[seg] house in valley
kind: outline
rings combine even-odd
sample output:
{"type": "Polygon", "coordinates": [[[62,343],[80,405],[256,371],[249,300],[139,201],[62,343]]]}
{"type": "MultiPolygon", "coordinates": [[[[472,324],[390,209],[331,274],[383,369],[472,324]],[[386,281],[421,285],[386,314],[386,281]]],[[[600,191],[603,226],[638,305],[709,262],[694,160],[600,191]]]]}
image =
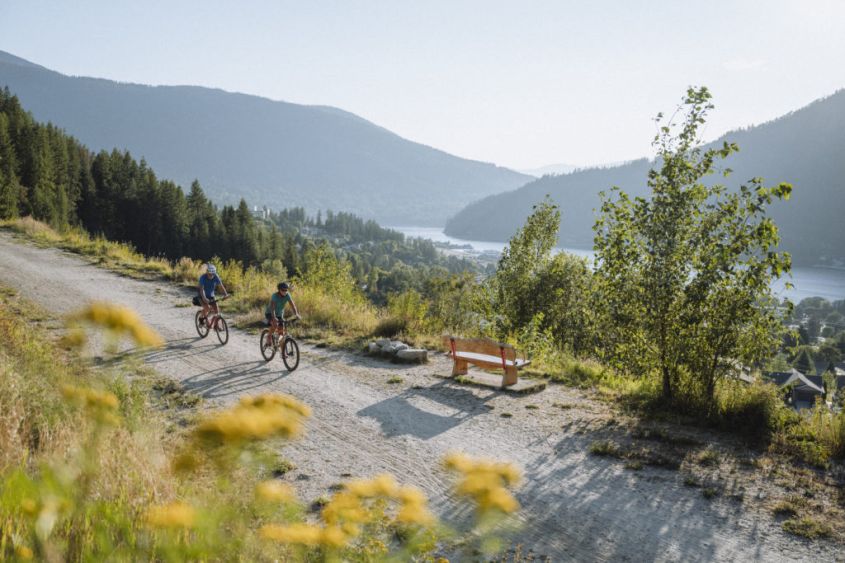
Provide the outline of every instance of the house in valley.
{"type": "Polygon", "coordinates": [[[784,398],[788,405],[797,410],[813,407],[818,399],[824,400],[825,392],[821,376],[807,376],[794,368],[789,372],[772,372],[764,374],[764,378],[768,380],[784,390],[784,398]]]}

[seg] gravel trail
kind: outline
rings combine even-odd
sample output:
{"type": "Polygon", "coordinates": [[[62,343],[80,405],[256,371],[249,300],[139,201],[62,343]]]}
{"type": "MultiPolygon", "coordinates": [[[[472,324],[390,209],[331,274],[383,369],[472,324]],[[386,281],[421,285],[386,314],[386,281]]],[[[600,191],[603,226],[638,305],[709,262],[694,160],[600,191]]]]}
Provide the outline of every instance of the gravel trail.
{"type": "Polygon", "coordinates": [[[449,373],[449,361],[440,355],[427,365],[406,367],[354,354],[302,345],[300,369],[288,374],[279,358],[267,363],[259,355],[257,337],[232,328],[229,344],[222,348],[212,336],[199,340],[193,326],[194,308],[178,307],[191,299],[187,291],[166,283],[135,280],[98,268],[81,257],[55,249],[37,248],[0,230],[0,282],[60,315],[90,300],[105,300],[131,306],[167,341],[166,348],[144,355],[146,363],[204,397],[208,408],[226,405],[245,393],[284,392],[299,398],[314,409],[304,437],[284,448],[284,455],[297,466],[288,476],[303,499],[315,499],[348,475],[367,477],[383,471],[393,473],[400,482],[416,484],[430,496],[434,509],[452,522],[468,515],[456,513],[448,490],[449,481],[437,464],[444,454],[453,450],[515,462],[523,469],[525,480],[516,495],[523,507],[518,516],[523,526],[515,541],[553,561],[843,561],[838,545],[825,541],[808,542],[786,535],[765,511],[754,508],[755,490],[750,490],[742,502],[726,497],[706,500],[699,489],[686,488],[678,471],[647,467],[640,471],[627,471],[618,461],[588,455],[587,450],[608,416],[607,409],[574,390],[555,385],[537,395],[513,396],[497,391],[460,386],[433,374],[449,373]],[[404,382],[390,385],[387,380],[399,375],[404,382]],[[554,403],[578,405],[570,409],[556,408],[554,403]]]}

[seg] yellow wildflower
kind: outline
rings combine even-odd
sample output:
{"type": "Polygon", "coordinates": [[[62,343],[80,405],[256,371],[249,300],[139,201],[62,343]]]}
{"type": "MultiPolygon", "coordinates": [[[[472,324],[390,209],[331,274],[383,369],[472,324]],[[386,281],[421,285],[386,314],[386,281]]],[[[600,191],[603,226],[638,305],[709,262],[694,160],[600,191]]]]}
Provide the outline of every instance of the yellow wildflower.
{"type": "Polygon", "coordinates": [[[270,394],[252,398],[245,398],[233,408],[223,411],[199,424],[196,431],[198,437],[207,441],[222,443],[235,443],[259,440],[275,437],[289,438],[297,435],[301,430],[302,418],[310,414],[310,408],[290,397],[270,394]]]}
{"type": "Polygon", "coordinates": [[[60,339],[60,345],[66,348],[80,348],[85,345],[87,338],[83,330],[76,328],[71,330],[64,336],[60,339]]]}
{"type": "Polygon", "coordinates": [[[166,528],[192,528],[196,519],[196,510],[191,506],[181,502],[175,502],[167,505],[152,507],[147,511],[146,518],[146,522],[153,527],[166,528]]]}
{"type": "Polygon", "coordinates": [[[519,509],[519,504],[516,500],[507,490],[502,487],[496,487],[488,491],[484,494],[478,497],[479,507],[482,511],[487,510],[498,510],[507,514],[514,512],[519,509]]]}
{"type": "Polygon", "coordinates": [[[15,549],[15,553],[18,558],[25,560],[29,560],[33,558],[33,551],[29,547],[23,546],[17,546],[15,549]]]}
{"type": "Polygon", "coordinates": [[[75,387],[70,385],[64,385],[62,388],[62,393],[66,398],[90,408],[97,408],[107,410],[114,410],[119,406],[119,402],[116,396],[109,392],[103,391],[99,391],[92,389],[75,387]]]}
{"type": "Polygon", "coordinates": [[[361,496],[347,491],[341,491],[333,496],[331,500],[323,509],[322,514],[323,520],[327,523],[332,525],[347,522],[364,523],[370,519],[370,515],[361,502],[361,496]]]}
{"type": "Polygon", "coordinates": [[[464,473],[468,471],[473,466],[473,462],[467,455],[457,452],[453,452],[446,455],[443,461],[444,466],[448,469],[452,469],[464,473]]]}
{"type": "Polygon", "coordinates": [[[331,547],[342,547],[348,542],[348,536],[342,528],[334,526],[331,526],[324,529],[322,535],[321,539],[324,544],[331,547]]]}
{"type": "Polygon", "coordinates": [[[260,499],[269,502],[289,502],[294,500],[295,496],[294,492],[291,486],[277,481],[265,481],[258,484],[256,488],[256,496],[260,499]]]}
{"type": "Polygon", "coordinates": [[[259,532],[261,537],[284,543],[292,543],[311,546],[316,546],[321,544],[323,539],[323,531],[320,527],[308,524],[300,523],[295,523],[286,526],[271,524],[262,526],[259,532]]]}
{"type": "Polygon", "coordinates": [[[431,513],[425,506],[415,505],[403,505],[399,510],[396,517],[396,521],[406,524],[414,524],[423,526],[427,526],[433,524],[435,520],[434,516],[431,513]]]}
{"type": "Polygon", "coordinates": [[[456,487],[456,493],[474,498],[480,512],[494,510],[506,513],[511,513],[519,509],[519,503],[504,486],[517,484],[521,477],[520,472],[514,465],[507,463],[500,463],[488,460],[473,460],[463,454],[455,453],[448,455],[444,460],[444,466],[462,474],[462,478],[456,487]]]}
{"type": "Polygon", "coordinates": [[[70,322],[86,322],[106,329],[114,334],[128,334],[139,346],[161,346],[164,342],[159,335],[141,320],[139,316],[130,308],[114,304],[99,302],[94,302],[68,318],[70,322]]]}

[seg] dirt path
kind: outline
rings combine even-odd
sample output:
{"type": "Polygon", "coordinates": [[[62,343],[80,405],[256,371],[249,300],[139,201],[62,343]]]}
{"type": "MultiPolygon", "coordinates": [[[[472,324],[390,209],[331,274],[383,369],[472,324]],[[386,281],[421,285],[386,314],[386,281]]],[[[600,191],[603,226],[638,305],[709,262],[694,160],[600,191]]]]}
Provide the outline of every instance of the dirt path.
{"type": "Polygon", "coordinates": [[[448,481],[437,466],[444,454],[453,450],[515,462],[523,468],[526,480],[518,492],[523,528],[516,540],[554,561],[720,561],[843,560],[836,545],[826,541],[809,542],[789,536],[764,511],[754,509],[755,491],[749,490],[742,501],[728,498],[704,499],[700,490],[685,487],[680,472],[650,467],[630,472],[617,461],[588,455],[593,429],[608,419],[607,409],[570,389],[554,386],[537,395],[517,396],[456,385],[432,374],[448,372],[449,364],[442,356],[425,366],[403,367],[353,354],[304,346],[301,367],[288,375],[279,359],[266,364],[259,354],[256,337],[234,329],[227,347],[220,347],[212,337],[200,341],[192,326],[194,309],[176,306],[186,302],[186,292],[169,284],[133,280],[95,267],[73,254],[23,244],[6,232],[0,232],[0,283],[19,289],[22,295],[62,314],[88,300],[99,299],[130,305],[167,340],[166,348],[147,355],[146,362],[204,397],[209,406],[224,405],[244,394],[271,391],[289,393],[313,407],[305,438],[285,448],[284,455],[297,465],[288,476],[305,499],[317,498],[349,474],[362,477],[390,471],[402,482],[416,484],[428,493],[437,512],[456,519],[448,493],[448,481]],[[387,379],[399,375],[404,382],[388,385],[387,379]],[[576,408],[560,409],[554,403],[577,404],[576,408]]]}

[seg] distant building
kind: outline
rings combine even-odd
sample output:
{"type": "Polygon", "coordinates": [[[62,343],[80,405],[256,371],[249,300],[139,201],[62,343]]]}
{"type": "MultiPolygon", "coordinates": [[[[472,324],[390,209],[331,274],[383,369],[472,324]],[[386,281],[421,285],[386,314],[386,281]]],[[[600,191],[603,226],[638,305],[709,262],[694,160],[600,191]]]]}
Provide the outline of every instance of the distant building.
{"type": "Polygon", "coordinates": [[[788,389],[785,399],[788,404],[797,410],[813,407],[819,397],[824,398],[825,394],[821,376],[806,376],[794,368],[790,371],[786,372],[771,372],[763,375],[764,377],[783,389],[788,389]]]}

